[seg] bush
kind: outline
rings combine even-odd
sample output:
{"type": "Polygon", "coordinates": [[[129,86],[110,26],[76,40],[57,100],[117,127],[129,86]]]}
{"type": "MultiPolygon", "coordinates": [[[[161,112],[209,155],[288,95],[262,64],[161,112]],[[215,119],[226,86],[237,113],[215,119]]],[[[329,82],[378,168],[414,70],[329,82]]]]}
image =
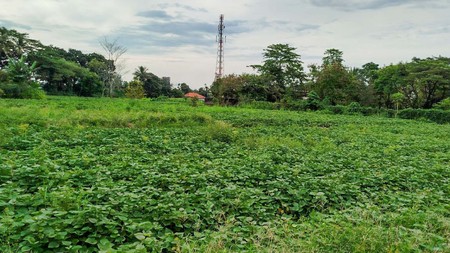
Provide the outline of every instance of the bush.
{"type": "Polygon", "coordinates": [[[210,124],[209,124],[206,130],[206,136],[211,140],[213,140],[223,142],[230,143],[235,139],[235,135],[234,128],[229,124],[225,122],[221,121],[216,121],[210,124]]]}
{"type": "Polygon", "coordinates": [[[310,110],[316,110],[323,109],[323,105],[321,100],[317,93],[313,91],[312,91],[308,93],[308,98],[306,101],[306,108],[310,110]]]}
{"type": "Polygon", "coordinates": [[[197,107],[199,102],[199,99],[197,97],[194,97],[190,98],[190,105],[193,107],[197,107]]]}
{"type": "Polygon", "coordinates": [[[337,106],[329,106],[325,108],[334,114],[345,114],[347,112],[347,108],[345,106],[339,105],[335,105],[337,106]]]}
{"type": "Polygon", "coordinates": [[[144,87],[142,83],[143,82],[141,82],[137,80],[132,80],[134,81],[129,82],[127,87],[125,91],[125,96],[128,98],[140,99],[145,97],[146,95],[144,87]]]}
{"type": "Polygon", "coordinates": [[[46,95],[44,91],[40,89],[32,88],[28,88],[23,92],[21,97],[23,98],[32,99],[45,99],[46,97],[46,95]]]}
{"type": "Polygon", "coordinates": [[[304,100],[289,100],[291,101],[286,101],[282,103],[282,106],[284,109],[296,111],[305,111],[308,109],[307,104],[308,103],[304,100]]]}
{"type": "Polygon", "coordinates": [[[441,124],[448,123],[450,123],[450,111],[446,111],[434,109],[424,110],[426,109],[412,109],[411,108],[402,110],[398,113],[398,117],[404,119],[419,119],[424,118],[431,121],[441,124]]]}
{"type": "Polygon", "coordinates": [[[361,112],[361,108],[362,108],[360,104],[357,102],[352,102],[348,105],[347,109],[347,113],[348,112],[352,114],[360,114],[361,112]]]}
{"type": "Polygon", "coordinates": [[[3,92],[3,94],[0,94],[1,97],[12,98],[35,99],[43,99],[47,96],[45,96],[45,92],[41,89],[39,84],[35,82],[33,82],[29,84],[25,83],[4,83],[0,84],[0,88],[3,92]]]}
{"type": "Polygon", "coordinates": [[[447,98],[434,105],[433,108],[437,109],[446,110],[450,110],[450,97],[448,98],[447,98]]]}

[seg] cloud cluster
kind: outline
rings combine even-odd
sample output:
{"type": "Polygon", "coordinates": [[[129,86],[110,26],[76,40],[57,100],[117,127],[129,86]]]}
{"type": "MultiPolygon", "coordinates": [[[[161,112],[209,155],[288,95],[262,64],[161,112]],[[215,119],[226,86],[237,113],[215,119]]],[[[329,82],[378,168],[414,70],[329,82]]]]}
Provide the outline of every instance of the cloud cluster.
{"type": "Polygon", "coordinates": [[[2,5],[0,9],[0,25],[19,30],[44,43],[66,48],[75,48],[87,52],[103,52],[98,42],[104,37],[115,39],[129,49],[125,56],[130,74],[140,64],[159,76],[171,76],[174,83],[185,82],[195,87],[211,82],[214,77],[217,44],[216,38],[219,15],[225,14],[225,33],[227,40],[225,47],[225,73],[239,73],[252,71],[245,66],[261,62],[263,49],[273,43],[288,43],[296,48],[306,64],[319,63],[323,53],[327,48],[338,48],[344,52],[344,58],[349,66],[359,66],[371,60],[382,65],[410,59],[415,56],[450,55],[450,50],[447,45],[450,40],[450,2],[446,0],[308,0],[248,0],[234,1],[206,0],[187,0],[177,3],[161,0],[136,0],[123,2],[118,0],[33,0],[14,0],[2,5]]]}

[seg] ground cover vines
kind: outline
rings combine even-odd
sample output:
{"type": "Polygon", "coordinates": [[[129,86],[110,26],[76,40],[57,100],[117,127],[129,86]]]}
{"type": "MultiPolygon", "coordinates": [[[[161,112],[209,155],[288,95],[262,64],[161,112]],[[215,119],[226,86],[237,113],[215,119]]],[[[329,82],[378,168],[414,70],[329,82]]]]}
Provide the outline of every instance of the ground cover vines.
{"type": "Polygon", "coordinates": [[[0,252],[158,252],[163,251],[204,252],[250,251],[267,252],[279,251],[350,252],[410,251],[448,252],[450,233],[450,126],[410,120],[286,111],[269,111],[239,108],[209,107],[191,107],[188,102],[175,100],[160,101],[113,99],[51,98],[40,101],[0,100],[0,252]]]}

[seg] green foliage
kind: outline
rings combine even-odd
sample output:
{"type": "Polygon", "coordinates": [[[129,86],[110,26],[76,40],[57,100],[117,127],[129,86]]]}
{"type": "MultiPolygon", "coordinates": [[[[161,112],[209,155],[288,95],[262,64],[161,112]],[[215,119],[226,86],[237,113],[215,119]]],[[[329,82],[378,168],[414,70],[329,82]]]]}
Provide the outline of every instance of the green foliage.
{"type": "Polygon", "coordinates": [[[241,251],[330,252],[439,251],[448,252],[450,189],[448,179],[450,175],[447,167],[450,126],[387,118],[321,114],[314,112],[271,111],[229,107],[191,107],[184,99],[159,101],[97,98],[51,97],[45,101],[0,99],[0,239],[0,252],[153,252],[214,252],[241,251]]]}
{"type": "Polygon", "coordinates": [[[8,64],[5,69],[6,72],[9,78],[9,80],[15,83],[25,83],[31,81],[32,77],[33,77],[36,66],[36,62],[30,65],[26,62],[26,57],[22,55],[20,59],[9,59],[8,64]]]}
{"type": "Polygon", "coordinates": [[[274,44],[267,47],[264,51],[263,56],[264,60],[262,65],[251,65],[252,68],[257,70],[261,75],[270,80],[269,92],[270,94],[270,101],[279,101],[286,95],[298,97],[304,94],[304,83],[306,79],[306,75],[303,68],[301,58],[299,54],[295,53],[296,48],[291,47],[287,44],[274,44]]]}
{"type": "Polygon", "coordinates": [[[404,101],[405,97],[402,93],[395,93],[393,94],[392,94],[391,98],[394,103],[395,103],[396,107],[396,114],[398,114],[399,107],[402,102],[404,101]]]}
{"type": "Polygon", "coordinates": [[[34,51],[41,49],[43,46],[40,42],[32,39],[29,39],[27,34],[18,32],[16,30],[8,29],[4,27],[0,27],[0,70],[7,65],[10,59],[20,59],[24,55],[30,54],[34,51]]]}
{"type": "Polygon", "coordinates": [[[405,119],[424,119],[432,121],[440,124],[449,123],[450,123],[450,111],[446,111],[434,109],[430,109],[426,110],[422,109],[413,109],[410,108],[399,111],[398,116],[399,117],[405,119]]]}
{"type": "Polygon", "coordinates": [[[375,88],[379,97],[380,103],[384,103],[387,108],[393,108],[394,102],[391,96],[396,93],[402,93],[404,97],[403,101],[407,107],[418,108],[431,108],[437,102],[449,96],[450,96],[450,59],[443,57],[434,57],[423,59],[414,58],[411,62],[387,66],[381,69],[377,73],[377,78],[375,81],[375,88]]]}
{"type": "Polygon", "coordinates": [[[329,65],[334,65],[334,64],[338,65],[342,65],[344,60],[343,59],[343,52],[340,50],[332,48],[333,49],[327,49],[324,54],[324,57],[322,58],[323,64],[324,66],[329,65]]]}
{"type": "Polygon", "coordinates": [[[408,88],[402,86],[402,90],[409,99],[411,97],[418,102],[419,107],[427,109],[431,108],[434,104],[443,98],[450,96],[450,58],[440,57],[434,57],[432,58],[423,59],[413,58],[412,62],[407,64],[407,67],[409,74],[407,78],[409,84],[408,88]],[[408,94],[409,91],[412,94],[408,94]]]}
{"type": "Polygon", "coordinates": [[[448,110],[450,110],[450,97],[448,98],[447,98],[441,101],[433,106],[435,109],[448,110]]]}
{"type": "Polygon", "coordinates": [[[125,90],[125,95],[127,98],[131,98],[140,99],[145,97],[145,91],[142,82],[141,82],[137,80],[132,80],[134,81],[129,82],[127,87],[125,90]]]}
{"type": "Polygon", "coordinates": [[[199,103],[199,99],[197,97],[194,97],[190,98],[190,103],[192,107],[197,107],[199,103]]]}
{"type": "Polygon", "coordinates": [[[2,71],[0,78],[0,90],[2,90],[0,97],[13,98],[22,98],[41,99],[45,98],[45,92],[41,90],[40,84],[32,80],[34,78],[35,64],[29,65],[26,61],[25,57],[23,55],[19,60],[11,59],[9,60],[4,72],[2,71]]]}
{"type": "Polygon", "coordinates": [[[343,65],[342,52],[336,49],[330,49],[325,52],[322,67],[314,66],[314,81],[311,88],[323,99],[327,99],[331,105],[338,105],[336,104],[345,105],[354,102],[360,101],[361,97],[361,89],[365,89],[363,83],[359,80],[355,74],[343,65]]]}
{"type": "Polygon", "coordinates": [[[279,110],[281,107],[280,103],[276,103],[264,101],[252,101],[248,102],[240,103],[239,106],[243,108],[261,109],[266,110],[279,110]]]}
{"type": "Polygon", "coordinates": [[[357,102],[351,102],[348,106],[348,112],[353,113],[359,113],[360,109],[361,109],[361,105],[357,102]]]}
{"type": "Polygon", "coordinates": [[[243,77],[233,74],[231,74],[217,80],[215,80],[211,87],[211,91],[214,97],[218,99],[220,104],[225,105],[237,105],[240,100],[240,95],[245,81],[243,77]]]}
{"type": "Polygon", "coordinates": [[[208,125],[205,131],[205,135],[211,140],[228,143],[232,142],[235,138],[236,134],[234,128],[229,124],[223,121],[217,121],[209,125],[208,123],[208,125]]]}
{"type": "Polygon", "coordinates": [[[43,89],[50,94],[88,96],[99,96],[102,91],[102,81],[103,81],[97,73],[90,70],[89,67],[98,71],[92,64],[100,64],[96,58],[83,67],[79,63],[65,59],[67,53],[61,49],[61,51],[55,48],[50,48],[50,47],[35,53],[31,56],[38,64],[37,74],[39,78],[44,81],[43,89]]]}
{"type": "Polygon", "coordinates": [[[308,93],[308,97],[306,103],[306,108],[310,110],[317,110],[322,108],[322,106],[321,101],[319,96],[316,92],[312,91],[308,93]]]}
{"type": "Polygon", "coordinates": [[[166,96],[170,96],[171,85],[151,72],[150,71],[149,73],[147,68],[143,66],[139,66],[135,71],[134,74],[134,78],[142,82],[144,86],[145,91],[148,97],[152,98],[156,98],[163,95],[166,96]]]}

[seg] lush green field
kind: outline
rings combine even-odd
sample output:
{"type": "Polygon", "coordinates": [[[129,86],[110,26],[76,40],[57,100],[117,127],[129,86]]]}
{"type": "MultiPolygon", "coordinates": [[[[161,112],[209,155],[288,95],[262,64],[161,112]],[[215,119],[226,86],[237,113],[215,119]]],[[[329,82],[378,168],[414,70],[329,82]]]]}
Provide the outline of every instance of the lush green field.
{"type": "Polygon", "coordinates": [[[373,117],[334,115],[304,112],[276,111],[201,106],[192,108],[186,101],[166,101],[66,98],[53,97],[44,101],[0,99],[0,252],[158,252],[162,251],[205,252],[450,252],[450,126],[416,121],[373,117]]]}

